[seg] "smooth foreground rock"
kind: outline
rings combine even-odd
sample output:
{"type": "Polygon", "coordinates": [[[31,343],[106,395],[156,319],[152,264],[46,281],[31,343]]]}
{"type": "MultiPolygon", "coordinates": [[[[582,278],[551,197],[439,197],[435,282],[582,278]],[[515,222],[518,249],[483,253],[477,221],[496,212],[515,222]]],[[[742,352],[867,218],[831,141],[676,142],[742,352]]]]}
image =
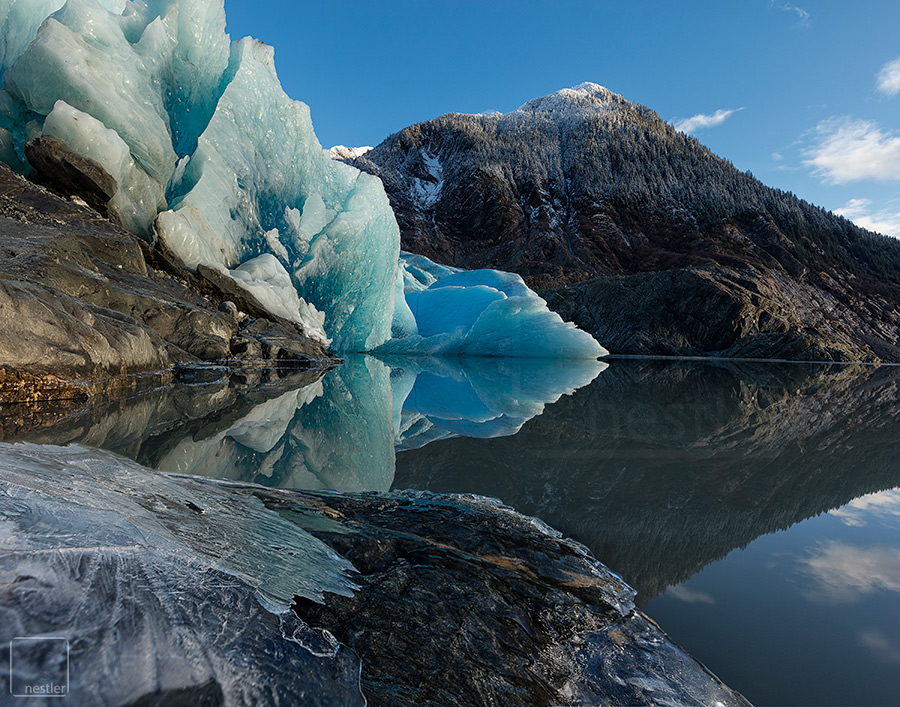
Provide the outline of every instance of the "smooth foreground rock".
{"type": "Polygon", "coordinates": [[[301,329],[291,323],[263,317],[264,310],[249,294],[242,299],[239,287],[224,293],[216,282],[190,273],[164,252],[156,250],[102,218],[99,213],[74,201],[57,197],[0,166],[0,402],[29,401],[40,399],[82,397],[115,385],[126,384],[129,374],[170,372],[176,364],[268,359],[305,366],[333,359],[323,345],[304,336],[301,329]],[[218,311],[221,301],[233,301],[239,312],[218,311]]]}
{"type": "MultiPolygon", "coordinates": [[[[70,645],[69,696],[74,704],[170,704],[179,699],[192,703],[237,705],[269,703],[338,704],[611,704],[744,705],[748,704],[675,646],[633,606],[631,589],[578,546],[542,524],[485,498],[409,493],[349,496],[279,491],[154,472],[111,454],[84,449],[0,444],[0,539],[5,550],[0,565],[0,646],[17,636],[57,636],[70,645]],[[291,612],[281,604],[292,591],[296,594],[291,612]]],[[[51,650],[30,652],[0,650],[0,689],[18,688],[61,667],[51,650]]]]}

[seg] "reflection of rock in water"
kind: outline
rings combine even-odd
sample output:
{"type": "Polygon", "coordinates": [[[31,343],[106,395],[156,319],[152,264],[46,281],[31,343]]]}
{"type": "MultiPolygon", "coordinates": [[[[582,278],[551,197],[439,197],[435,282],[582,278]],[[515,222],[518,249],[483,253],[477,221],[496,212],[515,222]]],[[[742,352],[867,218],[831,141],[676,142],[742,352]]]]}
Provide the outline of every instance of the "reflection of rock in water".
{"type": "MultiPolygon", "coordinates": [[[[631,590],[583,550],[539,523],[483,499],[413,494],[343,496],[279,491],[159,473],[105,452],[84,449],[0,444],[0,638],[55,636],[69,642],[72,666],[68,695],[77,704],[365,704],[411,703],[486,704],[747,704],[672,643],[633,606],[631,590]]],[[[0,652],[0,692],[29,683],[54,668],[65,681],[65,648],[0,652]]]]}
{"type": "Polygon", "coordinates": [[[639,604],[764,533],[780,529],[866,493],[900,485],[900,420],[900,371],[892,368],[815,367],[766,365],[716,366],[699,364],[617,361],[589,387],[561,400],[511,438],[488,440],[452,439],[398,455],[395,487],[474,492],[498,497],[523,512],[537,516],[588,545],[596,555],[638,589],[639,604]]]}

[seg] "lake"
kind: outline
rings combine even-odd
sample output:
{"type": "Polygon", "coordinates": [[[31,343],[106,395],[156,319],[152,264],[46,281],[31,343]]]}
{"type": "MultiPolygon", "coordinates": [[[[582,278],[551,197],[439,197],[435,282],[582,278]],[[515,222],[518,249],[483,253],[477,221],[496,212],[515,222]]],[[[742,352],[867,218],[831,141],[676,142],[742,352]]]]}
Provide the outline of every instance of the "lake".
{"type": "Polygon", "coordinates": [[[47,443],[79,443],[115,451],[154,468],[253,482],[280,488],[373,491],[410,488],[492,496],[582,542],[638,591],[637,603],[679,643],[726,682],[756,704],[897,704],[900,678],[900,368],[801,364],[615,360],[609,364],[509,361],[386,360],[360,356],[329,372],[218,375],[126,396],[89,407],[4,409],[0,437],[47,443]]]}

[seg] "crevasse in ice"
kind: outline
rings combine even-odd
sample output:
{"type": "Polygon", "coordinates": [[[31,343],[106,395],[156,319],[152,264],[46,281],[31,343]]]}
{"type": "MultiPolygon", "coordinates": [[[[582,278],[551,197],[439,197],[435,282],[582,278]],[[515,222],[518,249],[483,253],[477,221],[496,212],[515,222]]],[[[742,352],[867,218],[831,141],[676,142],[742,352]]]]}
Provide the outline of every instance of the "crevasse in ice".
{"type": "Polygon", "coordinates": [[[310,335],[332,343],[338,351],[370,351],[385,345],[390,353],[590,358],[606,353],[590,336],[564,323],[516,277],[487,270],[464,274],[409,256],[398,265],[399,231],[380,180],[330,158],[315,137],[307,105],[286,96],[275,73],[273,49],[249,37],[232,43],[226,32],[223,0],[0,0],[0,159],[19,171],[28,172],[24,143],[42,135],[61,139],[69,149],[100,164],[119,186],[107,208],[127,229],[151,241],[157,239],[192,268],[204,264],[234,279],[274,313],[301,324],[310,335]]]}

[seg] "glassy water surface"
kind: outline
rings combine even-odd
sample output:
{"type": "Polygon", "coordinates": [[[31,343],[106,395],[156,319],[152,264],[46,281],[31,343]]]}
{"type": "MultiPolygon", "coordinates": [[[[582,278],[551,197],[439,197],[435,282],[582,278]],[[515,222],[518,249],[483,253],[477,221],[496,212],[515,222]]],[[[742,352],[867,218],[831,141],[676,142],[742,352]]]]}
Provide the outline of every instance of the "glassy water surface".
{"type": "Polygon", "coordinates": [[[4,414],[2,437],[58,444],[77,442],[116,451],[154,468],[258,483],[282,488],[369,491],[410,488],[495,496],[524,513],[537,516],[585,544],[638,591],[638,602],[673,638],[756,704],[898,704],[900,681],[900,369],[835,366],[618,361],[611,364],[507,361],[386,360],[361,356],[330,372],[268,377],[257,384],[234,380],[162,389],[78,412],[4,414]]]}

